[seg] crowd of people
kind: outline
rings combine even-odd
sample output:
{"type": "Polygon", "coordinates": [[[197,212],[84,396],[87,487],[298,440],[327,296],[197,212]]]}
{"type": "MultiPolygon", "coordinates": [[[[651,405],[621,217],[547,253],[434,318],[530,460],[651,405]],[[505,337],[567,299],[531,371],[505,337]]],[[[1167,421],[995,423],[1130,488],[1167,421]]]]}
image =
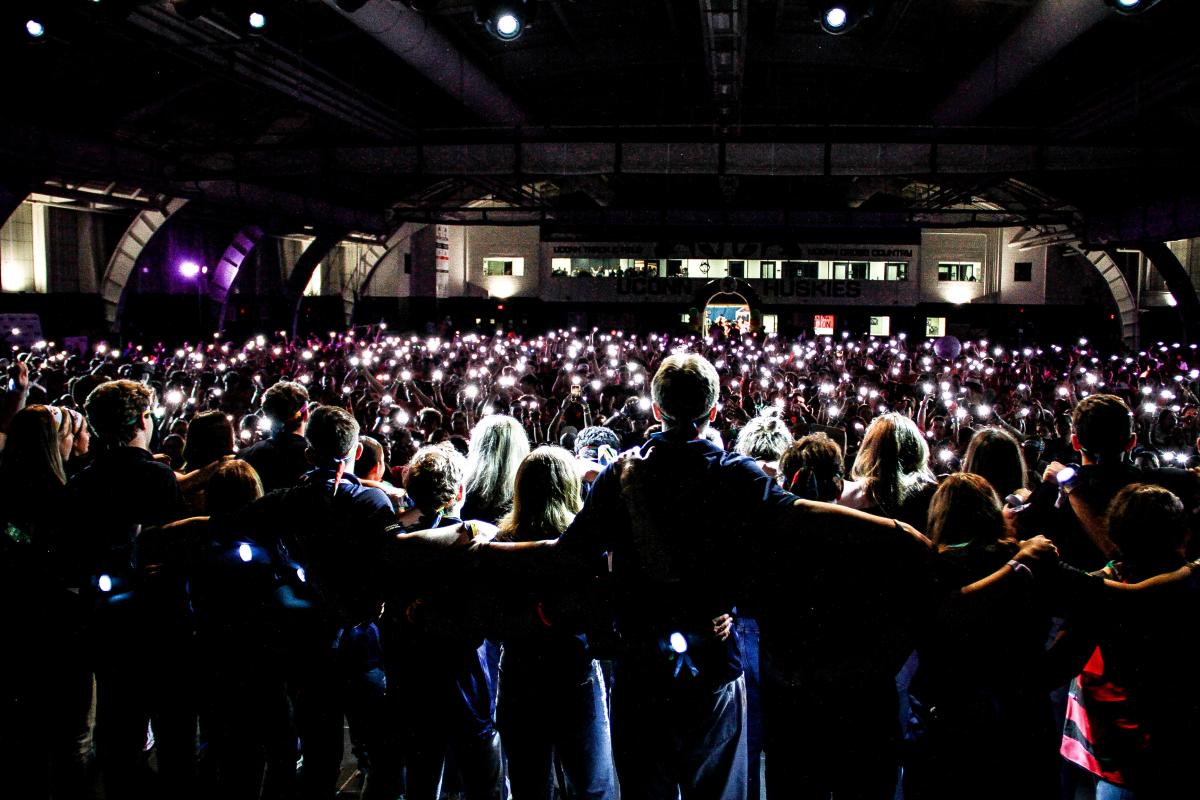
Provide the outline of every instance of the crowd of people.
{"type": "Polygon", "coordinates": [[[1195,345],[1161,342],[1140,352],[1100,353],[1085,340],[1041,345],[896,337],[782,336],[717,329],[711,337],[559,329],[534,337],[434,329],[399,335],[380,325],[297,340],[281,334],[174,346],[132,343],[69,353],[49,341],[10,355],[0,420],[0,595],[5,607],[0,750],[17,797],[334,797],[346,725],[368,798],[724,798],[1060,797],[1076,789],[1098,799],[1180,797],[1200,735],[1200,707],[1185,682],[1200,660],[1187,628],[1199,618],[1189,532],[1200,498],[1196,459],[1200,358],[1195,345]]]}

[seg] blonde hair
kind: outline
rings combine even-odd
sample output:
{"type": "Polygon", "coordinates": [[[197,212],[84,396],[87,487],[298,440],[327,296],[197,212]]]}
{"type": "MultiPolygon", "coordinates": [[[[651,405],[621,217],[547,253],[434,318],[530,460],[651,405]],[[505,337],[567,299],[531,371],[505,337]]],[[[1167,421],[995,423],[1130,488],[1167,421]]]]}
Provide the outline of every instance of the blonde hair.
{"type": "Polygon", "coordinates": [[[880,416],[871,422],[867,429],[851,470],[851,478],[863,481],[866,492],[882,510],[894,516],[906,500],[924,485],[937,483],[928,466],[929,451],[928,446],[914,422],[902,414],[891,412],[880,416]]]}
{"type": "Polygon", "coordinates": [[[463,457],[451,445],[434,445],[421,448],[410,461],[405,488],[418,509],[426,514],[448,509],[455,504],[458,490],[463,481],[465,463],[463,457]]]}
{"type": "Polygon", "coordinates": [[[572,453],[560,447],[544,446],[536,449],[525,458],[517,471],[512,510],[499,522],[500,538],[507,540],[536,540],[557,538],[570,524],[582,506],[580,477],[572,453]]]}

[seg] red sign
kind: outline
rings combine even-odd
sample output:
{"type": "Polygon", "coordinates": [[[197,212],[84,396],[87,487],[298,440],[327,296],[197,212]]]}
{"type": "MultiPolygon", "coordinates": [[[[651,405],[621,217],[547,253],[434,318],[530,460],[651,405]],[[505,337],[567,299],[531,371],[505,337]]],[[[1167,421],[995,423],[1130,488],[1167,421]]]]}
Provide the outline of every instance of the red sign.
{"type": "Polygon", "coordinates": [[[831,335],[834,333],[835,321],[834,315],[814,315],[814,333],[817,335],[831,335]]]}

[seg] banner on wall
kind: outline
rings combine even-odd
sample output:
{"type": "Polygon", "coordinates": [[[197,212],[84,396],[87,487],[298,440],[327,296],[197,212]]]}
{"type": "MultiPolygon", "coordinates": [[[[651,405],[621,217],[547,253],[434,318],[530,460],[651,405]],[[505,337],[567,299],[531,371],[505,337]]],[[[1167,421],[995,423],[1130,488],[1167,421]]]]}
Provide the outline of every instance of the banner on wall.
{"type": "Polygon", "coordinates": [[[835,315],[814,315],[814,333],[817,335],[830,335],[834,334],[835,322],[835,315]]]}

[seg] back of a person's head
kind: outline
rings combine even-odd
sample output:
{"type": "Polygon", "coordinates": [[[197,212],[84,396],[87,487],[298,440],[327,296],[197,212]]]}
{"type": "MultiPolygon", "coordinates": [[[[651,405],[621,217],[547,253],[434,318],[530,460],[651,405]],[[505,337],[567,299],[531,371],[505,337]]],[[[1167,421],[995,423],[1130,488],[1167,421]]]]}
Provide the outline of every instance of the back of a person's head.
{"type": "Polygon", "coordinates": [[[1188,525],[1184,505],[1178,497],[1163,487],[1136,482],[1125,487],[1113,498],[1108,510],[1108,534],[1119,549],[1122,560],[1136,566],[1164,567],[1171,562],[1181,558],[1188,532],[1188,525]]]}
{"type": "Polygon", "coordinates": [[[248,462],[240,460],[229,460],[219,466],[208,481],[205,491],[205,511],[210,515],[238,512],[263,495],[263,489],[260,478],[255,470],[248,462]]]}
{"type": "Polygon", "coordinates": [[[1133,416],[1127,404],[1119,397],[1109,394],[1094,394],[1080,400],[1071,412],[1071,426],[1083,452],[1092,460],[1115,459],[1125,451],[1133,434],[1133,416]]]}
{"type": "Polygon", "coordinates": [[[354,452],[358,441],[359,425],[353,416],[344,409],[334,406],[320,406],[311,413],[305,436],[311,449],[314,464],[323,467],[332,466],[354,452]]]}
{"type": "Polygon", "coordinates": [[[354,470],[356,476],[360,478],[368,478],[376,468],[382,466],[386,469],[385,462],[384,449],[381,443],[371,436],[360,436],[359,441],[363,447],[362,453],[356,462],[354,470]]]}
{"type": "Polygon", "coordinates": [[[141,383],[128,380],[116,380],[103,383],[90,392],[84,406],[88,424],[98,444],[108,448],[124,446],[133,441],[142,425],[144,414],[149,413],[153,395],[151,391],[141,383]]]}
{"type": "Polygon", "coordinates": [[[969,443],[960,470],[984,477],[1000,495],[1006,496],[1022,488],[1027,488],[1027,467],[1021,446],[1012,434],[1001,429],[988,427],[976,432],[969,443]]]}
{"type": "Polygon", "coordinates": [[[49,406],[41,405],[30,405],[17,412],[10,420],[2,459],[0,463],[0,475],[5,484],[2,488],[6,491],[38,484],[65,483],[66,479],[59,441],[59,427],[49,406]]]}
{"type": "Polygon", "coordinates": [[[581,479],[570,451],[554,446],[542,446],[530,453],[522,462],[517,472],[512,510],[500,523],[501,537],[511,540],[534,540],[555,538],[565,530],[581,507],[581,479]]]}
{"type": "Polygon", "coordinates": [[[832,503],[841,493],[844,458],[841,448],[833,439],[822,432],[802,437],[787,448],[780,458],[779,471],[786,489],[806,499],[832,503]]]}
{"type": "MultiPolygon", "coordinates": [[[[915,423],[905,415],[890,411],[874,419],[867,428],[851,471],[851,478],[866,481],[877,502],[890,506],[904,501],[907,495],[921,483],[934,480],[928,468],[928,446],[915,423]]],[[[894,514],[898,509],[888,508],[894,514]]]]}
{"type": "Polygon", "coordinates": [[[471,431],[466,467],[466,492],[477,501],[488,507],[496,507],[506,505],[510,502],[517,469],[530,451],[529,439],[521,423],[511,416],[492,414],[482,418],[471,431]]]}
{"type": "Polygon", "coordinates": [[[300,383],[288,381],[280,381],[271,386],[263,395],[262,408],[272,425],[272,430],[277,431],[289,432],[297,430],[303,418],[303,411],[309,401],[307,389],[300,383]]]}
{"type": "Polygon", "coordinates": [[[580,431],[575,438],[574,451],[577,457],[598,461],[600,457],[600,447],[609,446],[614,452],[620,450],[620,439],[616,433],[607,427],[599,426],[589,426],[580,431]]]}
{"type": "Polygon", "coordinates": [[[451,508],[458,498],[458,493],[464,481],[466,459],[449,445],[435,445],[420,448],[409,463],[405,488],[417,508],[426,515],[451,508]]]}
{"type": "Polygon", "coordinates": [[[764,416],[760,415],[750,420],[739,432],[734,449],[738,453],[757,460],[770,462],[778,460],[794,440],[784,421],[777,416],[764,416]]]}
{"type": "Polygon", "coordinates": [[[719,390],[719,377],[713,365],[701,356],[694,354],[675,354],[664,359],[653,379],[651,389],[653,402],[657,405],[669,426],[685,426],[692,422],[698,429],[706,423],[708,415],[716,404],[719,390]]]}
{"type": "Polygon", "coordinates": [[[234,442],[235,436],[232,424],[223,412],[214,410],[198,413],[189,423],[183,451],[184,469],[190,471],[198,469],[234,452],[234,442]]]}
{"type": "Polygon", "coordinates": [[[928,512],[928,522],[925,532],[936,546],[952,546],[970,543],[987,546],[1008,538],[999,498],[991,484],[978,475],[959,472],[945,477],[932,497],[928,512]]]}
{"type": "Polygon", "coordinates": [[[426,407],[419,410],[416,416],[418,427],[422,430],[433,430],[441,427],[443,420],[443,415],[438,409],[426,407]]]}

